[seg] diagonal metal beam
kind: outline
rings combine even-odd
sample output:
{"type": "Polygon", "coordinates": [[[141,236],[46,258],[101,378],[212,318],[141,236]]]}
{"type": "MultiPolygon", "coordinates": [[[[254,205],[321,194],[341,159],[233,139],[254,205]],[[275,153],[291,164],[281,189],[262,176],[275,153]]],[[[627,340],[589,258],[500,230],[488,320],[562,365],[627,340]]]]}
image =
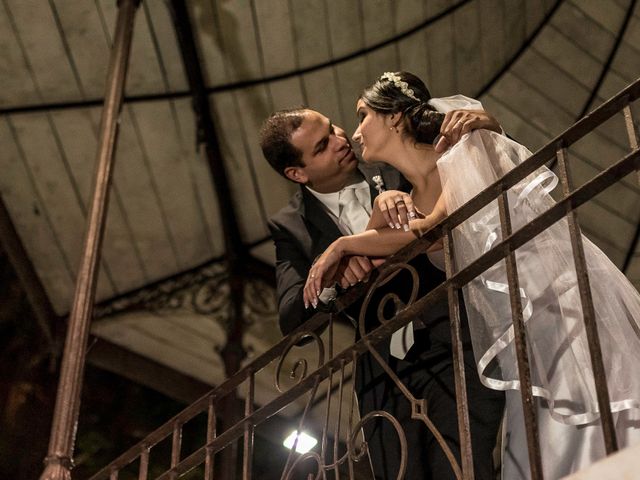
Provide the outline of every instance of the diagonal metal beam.
{"type": "MultiPolygon", "coordinates": [[[[243,318],[244,286],[245,282],[242,274],[243,266],[242,258],[248,253],[242,242],[227,173],[223,159],[211,109],[208,95],[188,10],[183,0],[172,0],[169,4],[181,54],[192,96],[193,108],[196,116],[197,128],[197,141],[199,145],[203,144],[219,206],[219,211],[222,222],[229,276],[231,306],[230,325],[226,344],[221,352],[227,376],[233,375],[240,369],[242,360],[247,356],[242,343],[244,325],[243,318]]],[[[223,480],[230,480],[237,477],[238,472],[236,467],[239,456],[237,441],[223,452],[220,464],[219,477],[223,480]]],[[[242,405],[234,394],[225,399],[221,414],[223,425],[242,417],[242,405]]]]}
{"type": "Polygon", "coordinates": [[[621,269],[625,276],[629,267],[640,242],[640,221],[636,228],[634,236],[631,242],[621,269]]]}
{"type": "Polygon", "coordinates": [[[545,17],[515,53],[489,81],[475,93],[474,97],[479,98],[487,93],[511,68],[522,56],[529,48],[544,28],[548,25],[558,9],[565,0],[556,0],[556,2],[548,12],[545,17]]]}
{"type": "Polygon", "coordinates": [[[630,20],[632,17],[635,10],[636,0],[632,0],[628,8],[613,45],[610,51],[607,59],[601,70],[600,74],[594,86],[591,91],[590,95],[579,115],[576,120],[578,120],[587,114],[601,87],[607,75],[627,31],[630,20]]]}
{"type": "Polygon", "coordinates": [[[238,226],[226,168],[222,158],[220,144],[210,106],[206,87],[191,23],[185,2],[180,0],[172,0],[170,4],[173,21],[184,66],[188,79],[197,126],[197,141],[199,145],[204,145],[206,157],[208,162],[215,192],[219,202],[227,253],[230,259],[241,256],[244,250],[238,226]]]}

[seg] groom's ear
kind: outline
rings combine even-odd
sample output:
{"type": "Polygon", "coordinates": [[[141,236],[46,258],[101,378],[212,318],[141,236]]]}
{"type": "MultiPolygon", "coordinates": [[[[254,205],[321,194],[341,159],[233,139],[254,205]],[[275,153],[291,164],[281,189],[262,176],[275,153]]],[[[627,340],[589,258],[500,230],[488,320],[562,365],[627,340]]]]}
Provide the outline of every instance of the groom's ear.
{"type": "Polygon", "coordinates": [[[289,166],[284,169],[284,173],[287,178],[297,183],[306,184],[308,181],[308,177],[304,171],[302,167],[289,166]]]}

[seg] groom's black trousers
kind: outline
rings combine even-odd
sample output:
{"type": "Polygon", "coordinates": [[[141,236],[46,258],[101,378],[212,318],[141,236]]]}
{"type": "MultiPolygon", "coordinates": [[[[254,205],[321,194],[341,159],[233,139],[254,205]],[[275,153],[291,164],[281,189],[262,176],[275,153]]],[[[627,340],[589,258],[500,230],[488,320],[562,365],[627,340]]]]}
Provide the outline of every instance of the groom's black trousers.
{"type": "MultiPolygon", "coordinates": [[[[365,354],[357,366],[360,373],[369,372],[356,379],[361,416],[373,410],[383,410],[391,414],[400,422],[407,439],[407,467],[405,480],[443,480],[456,478],[442,449],[423,421],[411,418],[411,404],[389,377],[383,373],[373,357],[365,354]],[[370,381],[366,383],[358,380],[368,376],[370,381]]],[[[450,352],[431,344],[433,351],[423,350],[415,356],[401,361],[390,356],[388,363],[416,399],[425,398],[427,406],[427,415],[445,439],[460,465],[460,448],[455,394],[454,369],[450,352]]],[[[495,479],[493,452],[504,407],[504,393],[485,388],[478,379],[471,352],[467,352],[465,362],[465,370],[474,462],[475,479],[495,479]]],[[[400,447],[396,430],[388,420],[379,418],[364,427],[373,468],[377,479],[391,480],[397,478],[400,465],[400,447]]],[[[416,342],[424,341],[429,332],[416,331],[416,342]]]]}
{"type": "MultiPolygon", "coordinates": [[[[415,342],[405,359],[401,360],[389,355],[389,341],[381,341],[376,348],[391,368],[416,399],[426,399],[428,417],[445,439],[460,465],[460,450],[450,327],[447,301],[443,300],[430,308],[422,318],[430,327],[414,330],[415,342]]],[[[382,410],[391,414],[400,422],[407,439],[407,467],[405,480],[444,480],[456,478],[449,461],[435,438],[421,419],[411,419],[411,403],[371,355],[365,353],[357,362],[356,387],[361,417],[372,411],[382,410]]],[[[504,393],[485,388],[480,382],[474,360],[462,296],[460,296],[465,370],[474,466],[475,479],[495,480],[493,453],[504,408],[504,393]]],[[[366,424],[364,429],[374,473],[379,480],[396,480],[399,471],[401,454],[397,433],[392,423],[385,419],[378,418],[366,424]]],[[[444,274],[428,263],[420,265],[422,295],[444,280],[444,274]]],[[[366,331],[376,326],[372,321],[366,331]]]]}

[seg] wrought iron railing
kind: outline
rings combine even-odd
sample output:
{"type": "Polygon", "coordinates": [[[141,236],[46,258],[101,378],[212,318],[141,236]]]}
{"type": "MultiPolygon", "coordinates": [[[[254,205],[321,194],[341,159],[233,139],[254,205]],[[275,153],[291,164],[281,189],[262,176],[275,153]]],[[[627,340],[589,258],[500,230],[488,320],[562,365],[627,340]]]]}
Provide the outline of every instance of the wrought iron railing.
{"type": "MultiPolygon", "coordinates": [[[[576,209],[583,204],[640,167],[637,126],[633,119],[631,105],[640,95],[640,80],[638,80],[547,144],[529,158],[441,222],[422,237],[393,256],[376,272],[368,283],[353,288],[335,302],[333,315],[317,315],[223,383],[201,398],[94,475],[91,480],[117,479],[119,471],[138,461],[138,479],[148,478],[150,452],[160,443],[171,438],[170,464],[158,479],[178,478],[197,467],[203,469],[204,479],[213,479],[216,454],[238,442],[242,443],[242,479],[251,479],[255,428],[294,401],[308,395],[305,408],[299,419],[298,430],[303,430],[310,405],[321,396],[325,398],[327,410],[319,450],[299,455],[291,451],[282,472],[282,478],[300,478],[304,466],[317,478],[334,471],[337,479],[342,471],[352,478],[362,478],[355,473],[367,448],[362,442],[362,425],[381,415],[397,428],[399,439],[403,438],[401,426],[386,412],[371,412],[360,420],[356,415],[356,401],[352,386],[347,388],[345,378],[351,373],[358,357],[367,351],[375,358],[412,404],[415,419],[422,420],[437,438],[439,434],[430,421],[424,400],[413,396],[402,384],[374,347],[414,319],[421,312],[443,299],[449,300],[461,448],[460,465],[441,438],[441,444],[458,478],[474,479],[461,339],[459,290],[498,261],[506,261],[518,364],[532,478],[542,478],[542,465],[533,400],[515,252],[518,248],[562,218],[567,216],[580,293],[607,453],[616,451],[617,447],[593,305],[576,209]],[[417,285],[420,276],[407,262],[439,239],[443,240],[447,280],[419,299],[415,290],[409,303],[401,306],[397,314],[369,333],[364,332],[364,313],[373,291],[400,270],[409,270],[417,285]],[[628,153],[578,188],[572,189],[569,169],[568,148],[621,111],[624,117],[630,148],[628,153]],[[537,169],[557,158],[563,198],[533,221],[513,233],[511,227],[507,191],[537,169]],[[502,240],[466,267],[455,272],[452,231],[496,198],[499,203],[502,240]],[[359,320],[362,337],[347,348],[336,352],[333,331],[337,316],[352,304],[364,298],[359,320]],[[304,347],[317,351],[317,366],[310,369],[306,360],[299,360],[292,384],[286,388],[281,385],[282,364],[304,337],[312,340],[304,347]],[[206,438],[200,446],[186,456],[181,455],[182,432],[185,426],[201,415],[207,416],[206,438]],[[244,397],[244,416],[224,431],[217,430],[217,415],[219,404],[231,396],[244,397]],[[260,406],[256,406],[255,389],[256,376],[275,365],[276,376],[272,387],[282,393],[260,406]],[[331,402],[340,402],[338,418],[330,418],[331,402]],[[342,411],[344,397],[349,411],[342,411]]],[[[403,456],[398,474],[401,479],[407,459],[403,456]]]]}

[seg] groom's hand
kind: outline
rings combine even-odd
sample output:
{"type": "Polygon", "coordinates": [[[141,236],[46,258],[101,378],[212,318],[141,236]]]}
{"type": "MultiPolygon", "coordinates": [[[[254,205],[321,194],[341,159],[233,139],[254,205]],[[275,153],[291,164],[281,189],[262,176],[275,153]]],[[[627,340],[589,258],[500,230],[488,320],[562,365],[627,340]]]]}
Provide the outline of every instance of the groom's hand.
{"type": "Polygon", "coordinates": [[[454,110],[447,113],[440,129],[440,139],[435,147],[436,152],[442,152],[459,141],[464,134],[476,129],[487,129],[502,133],[501,127],[495,118],[483,110],[454,110]]]}
{"type": "Polygon", "coordinates": [[[366,281],[371,271],[376,267],[384,263],[385,259],[369,259],[368,257],[360,256],[351,256],[342,260],[341,264],[335,277],[340,286],[345,289],[361,281],[366,281]]]}

